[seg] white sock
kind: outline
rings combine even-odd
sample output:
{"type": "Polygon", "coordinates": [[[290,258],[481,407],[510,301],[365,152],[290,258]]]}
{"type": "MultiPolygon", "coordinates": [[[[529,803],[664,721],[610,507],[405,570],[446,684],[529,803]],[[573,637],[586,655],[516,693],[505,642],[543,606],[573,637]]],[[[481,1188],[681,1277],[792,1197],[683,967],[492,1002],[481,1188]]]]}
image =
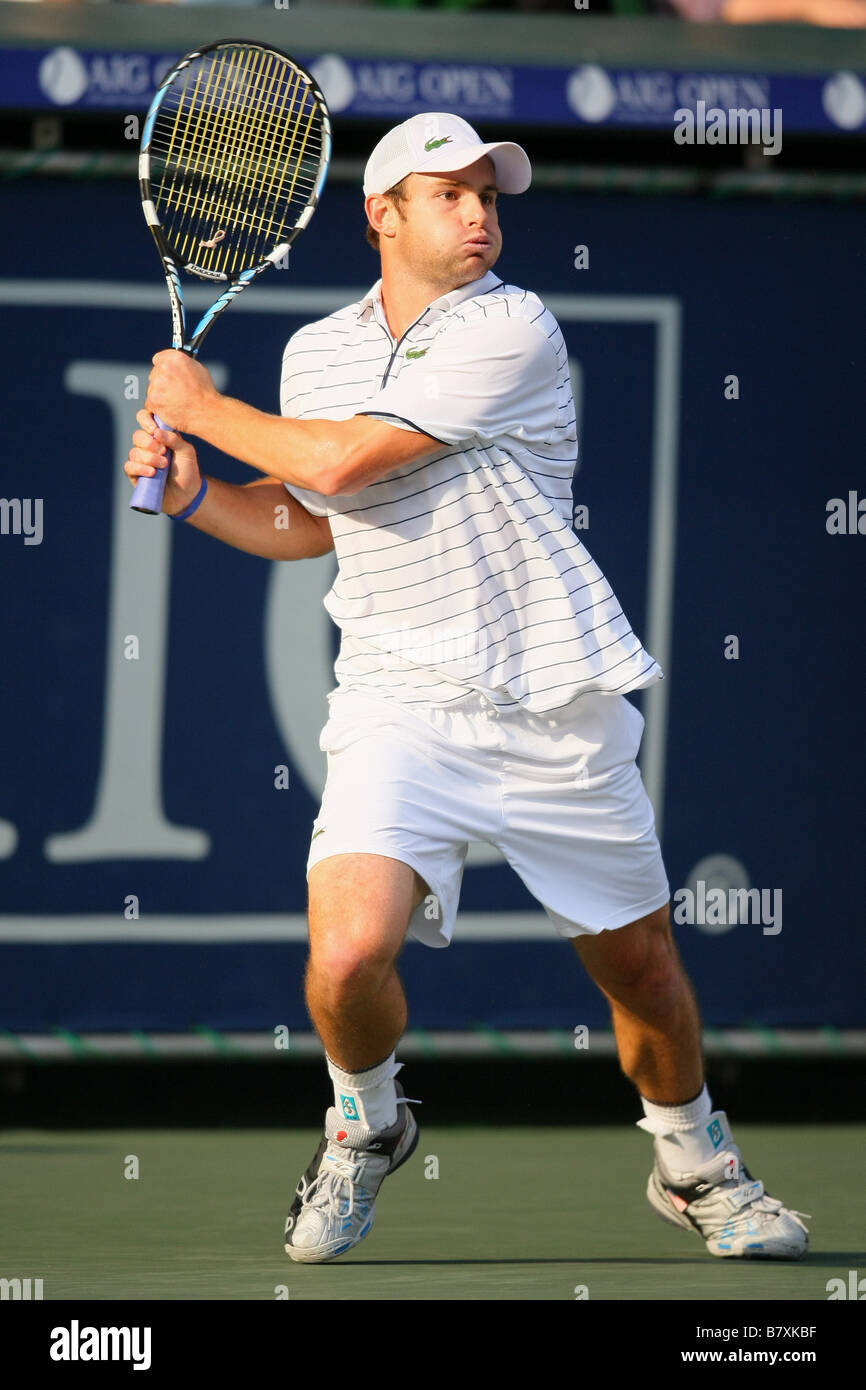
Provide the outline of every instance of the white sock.
{"type": "Polygon", "coordinates": [[[690,1130],[703,1119],[708,1119],[712,1113],[712,1104],[705,1084],[700,1094],[691,1101],[680,1105],[654,1103],[641,1096],[645,1119],[651,1123],[639,1122],[640,1127],[658,1135],[666,1135],[690,1130]]]}
{"type": "Polygon", "coordinates": [[[328,1070],[334,1085],[335,1107],[343,1119],[359,1123],[377,1133],[391,1128],[397,1121],[397,1102],[394,1078],[401,1068],[393,1052],[383,1062],[358,1072],[344,1071],[328,1057],[328,1070]]]}
{"type": "Polygon", "coordinates": [[[645,1119],[637,1122],[639,1127],[654,1135],[657,1155],[665,1167],[674,1172],[691,1172],[707,1164],[723,1146],[724,1141],[732,1142],[726,1118],[721,1111],[714,1114],[708,1090],[705,1084],[700,1094],[691,1101],[681,1105],[667,1105],[651,1102],[641,1096],[645,1119]]]}

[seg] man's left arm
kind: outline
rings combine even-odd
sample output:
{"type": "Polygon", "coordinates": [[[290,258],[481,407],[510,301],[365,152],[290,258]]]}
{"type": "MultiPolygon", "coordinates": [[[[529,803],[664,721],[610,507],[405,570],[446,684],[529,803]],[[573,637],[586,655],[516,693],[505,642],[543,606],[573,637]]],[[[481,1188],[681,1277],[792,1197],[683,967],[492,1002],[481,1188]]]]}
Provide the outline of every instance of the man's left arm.
{"type": "Polygon", "coordinates": [[[444,445],[432,436],[359,415],[340,422],[318,419],[301,420],[269,415],[217,391],[206,369],[188,354],[169,349],[155,356],[145,408],[157,414],[180,433],[192,434],[267,475],[298,487],[328,496],[351,495],[402,466],[438,452],[444,445]]]}

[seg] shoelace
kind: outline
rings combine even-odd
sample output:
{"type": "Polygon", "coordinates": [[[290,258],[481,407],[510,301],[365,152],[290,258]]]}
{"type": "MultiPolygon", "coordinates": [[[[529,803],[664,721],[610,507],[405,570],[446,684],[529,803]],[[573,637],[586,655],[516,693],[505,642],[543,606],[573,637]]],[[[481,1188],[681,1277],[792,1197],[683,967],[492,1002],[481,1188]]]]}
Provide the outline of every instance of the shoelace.
{"type": "Polygon", "coordinates": [[[783,1210],[794,1218],[804,1231],[808,1231],[804,1220],[812,1220],[812,1214],[803,1213],[791,1208],[786,1208],[781,1200],[775,1199],[763,1194],[756,1206],[759,1211],[774,1215],[783,1210]]]}
{"type": "Polygon", "coordinates": [[[346,1158],[327,1158],[328,1167],[322,1169],[304,1194],[302,1201],[302,1205],[321,1209],[326,1208],[330,1214],[344,1218],[354,1214],[355,1206],[355,1181],[359,1172],[359,1164],[352,1162],[346,1158]]]}

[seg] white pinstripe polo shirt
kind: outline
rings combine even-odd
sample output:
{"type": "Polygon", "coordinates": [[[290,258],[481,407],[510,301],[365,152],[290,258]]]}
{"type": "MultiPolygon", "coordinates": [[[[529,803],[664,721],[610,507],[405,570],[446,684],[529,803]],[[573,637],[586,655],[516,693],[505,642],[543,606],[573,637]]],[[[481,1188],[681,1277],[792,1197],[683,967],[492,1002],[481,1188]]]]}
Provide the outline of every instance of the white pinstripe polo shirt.
{"type": "Polygon", "coordinates": [[[342,420],[361,413],[431,435],[443,443],[432,457],[403,466],[353,495],[331,497],[285,484],[313,514],[329,516],[340,571],[324,602],[342,637],[334,674],[340,689],[359,689],[414,706],[448,706],[475,691],[504,711],[521,706],[537,714],[557,709],[587,691],[627,692],[660,680],[661,670],[639,641],[600,569],[572,528],[572,482],[578,447],[566,347],[557,321],[536,296],[491,273],[436,300],[394,342],[382,308],[380,280],[363,299],[295,332],[283,353],[280,406],[284,417],[342,420]]]}

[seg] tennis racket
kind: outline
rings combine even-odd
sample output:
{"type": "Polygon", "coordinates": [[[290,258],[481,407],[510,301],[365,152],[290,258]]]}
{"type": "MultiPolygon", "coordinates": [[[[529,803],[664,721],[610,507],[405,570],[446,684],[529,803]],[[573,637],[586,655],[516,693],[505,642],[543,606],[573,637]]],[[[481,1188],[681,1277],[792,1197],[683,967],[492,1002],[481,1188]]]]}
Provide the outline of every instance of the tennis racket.
{"type": "MultiPolygon", "coordinates": [[[[173,347],[195,356],[212,324],[229,303],[269,265],[281,259],[312,217],[324,184],[331,152],[330,120],[324,98],[309,74],[289,56],[268,45],[240,40],[225,40],[205,46],[181,58],[159,86],[145,119],[139,163],[139,179],[143,211],[161,256],[171,304],[173,347]],[[226,286],[188,337],[179,270],[226,286]]],[[[167,467],[137,481],[129,506],[139,512],[159,514],[172,454],[167,467]]]]}

